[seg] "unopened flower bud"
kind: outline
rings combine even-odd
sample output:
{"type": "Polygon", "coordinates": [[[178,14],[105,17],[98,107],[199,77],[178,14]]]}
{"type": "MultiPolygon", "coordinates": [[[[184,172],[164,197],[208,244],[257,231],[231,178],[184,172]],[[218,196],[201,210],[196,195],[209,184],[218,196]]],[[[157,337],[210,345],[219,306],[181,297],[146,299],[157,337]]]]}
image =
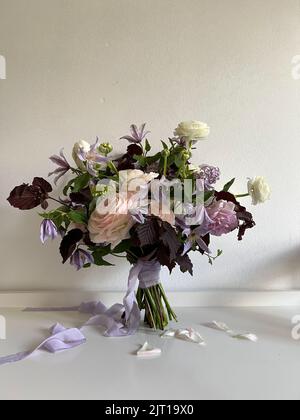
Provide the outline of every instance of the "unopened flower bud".
{"type": "Polygon", "coordinates": [[[99,152],[105,155],[107,155],[113,151],[113,146],[109,143],[102,143],[99,147],[99,152]]]}
{"type": "Polygon", "coordinates": [[[189,160],[191,157],[191,153],[189,151],[185,150],[182,152],[182,156],[185,160],[189,160]]]}

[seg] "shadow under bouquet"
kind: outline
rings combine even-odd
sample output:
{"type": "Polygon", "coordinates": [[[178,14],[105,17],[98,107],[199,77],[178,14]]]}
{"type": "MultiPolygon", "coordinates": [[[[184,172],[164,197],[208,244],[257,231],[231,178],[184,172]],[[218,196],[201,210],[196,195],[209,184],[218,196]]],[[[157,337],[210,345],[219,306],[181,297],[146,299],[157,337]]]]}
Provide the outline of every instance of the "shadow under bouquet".
{"type": "Polygon", "coordinates": [[[93,305],[92,314],[97,315],[99,323],[107,328],[107,336],[129,335],[136,332],[140,324],[142,311],[144,311],[145,321],[151,328],[164,330],[170,321],[178,319],[170,305],[160,280],[161,267],[167,267],[171,273],[177,265],[183,273],[193,274],[193,264],[189,256],[191,252],[197,252],[207,258],[210,265],[223,251],[212,254],[210,248],[211,238],[237,231],[238,240],[242,240],[247,230],[256,226],[251,213],[239,202],[239,198],[251,196],[254,205],[264,202],[270,198],[270,189],[264,178],[259,177],[249,180],[247,193],[237,196],[230,192],[235,180],[231,180],[219,191],[215,186],[220,177],[220,169],[209,165],[194,166],[191,161],[193,150],[198,141],[209,136],[209,127],[205,123],[193,121],[179,124],[173,137],[162,143],[162,150],[153,155],[151,145],[147,139],[148,133],[144,124],[139,128],[133,124],[130,135],[121,138],[129,143],[125,155],[115,156],[110,143],[102,143],[98,140],[92,145],[84,141],[75,144],[72,155],[74,163],[70,164],[63,152],[50,158],[57,167],[49,176],[55,175],[55,185],[65,174],[70,174],[63,190],[63,197],[52,197],[53,188],[44,178],[35,178],[31,184],[20,185],[12,191],[8,200],[12,206],[22,210],[29,210],[42,206],[42,220],[40,236],[43,244],[49,239],[61,238],[60,251],[64,264],[68,261],[79,270],[93,266],[111,266],[108,256],[126,258],[132,266],[129,276],[127,293],[122,304],[108,309],[100,303],[93,305]],[[49,202],[57,204],[57,208],[49,209],[49,202]]]}

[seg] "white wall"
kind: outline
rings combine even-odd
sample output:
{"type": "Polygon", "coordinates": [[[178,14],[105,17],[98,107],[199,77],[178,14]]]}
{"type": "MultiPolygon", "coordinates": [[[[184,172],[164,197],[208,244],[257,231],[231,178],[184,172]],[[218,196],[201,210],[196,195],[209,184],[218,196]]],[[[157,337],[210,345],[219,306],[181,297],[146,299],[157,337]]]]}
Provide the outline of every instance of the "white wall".
{"type": "Polygon", "coordinates": [[[291,289],[300,287],[300,173],[299,169],[300,137],[300,81],[292,78],[292,58],[300,53],[300,0],[31,0],[0,0],[0,54],[6,58],[8,78],[0,81],[0,185],[1,238],[0,247],[0,290],[49,289],[66,289],[71,288],[117,290],[125,288],[128,266],[123,262],[113,269],[95,269],[77,274],[70,266],[61,266],[56,243],[44,247],[39,244],[39,219],[34,212],[24,213],[11,209],[5,200],[13,187],[36,176],[46,176],[51,167],[46,158],[64,146],[68,151],[77,139],[93,140],[97,135],[114,142],[115,148],[120,149],[126,145],[117,140],[132,122],[148,122],[152,133],[151,139],[158,145],[160,138],[170,135],[179,121],[194,118],[206,121],[213,127],[209,142],[200,144],[194,160],[221,166],[224,181],[238,176],[237,192],[244,192],[246,177],[263,174],[268,178],[273,188],[273,199],[266,206],[253,209],[258,227],[251,231],[242,243],[237,242],[234,235],[216,241],[216,249],[221,246],[225,252],[212,269],[205,259],[195,257],[195,275],[193,279],[176,271],[170,279],[166,272],[167,288],[189,290],[229,288],[254,289],[291,289]]]}

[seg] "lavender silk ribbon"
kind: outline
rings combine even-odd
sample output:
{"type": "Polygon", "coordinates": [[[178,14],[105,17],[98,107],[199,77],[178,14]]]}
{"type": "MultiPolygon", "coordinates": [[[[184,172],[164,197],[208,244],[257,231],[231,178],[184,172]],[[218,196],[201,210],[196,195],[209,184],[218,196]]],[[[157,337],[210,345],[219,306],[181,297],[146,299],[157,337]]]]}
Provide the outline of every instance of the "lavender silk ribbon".
{"type": "Polygon", "coordinates": [[[36,353],[39,350],[45,350],[51,353],[55,353],[77,347],[85,343],[86,339],[81,330],[85,327],[90,326],[99,326],[107,328],[104,334],[107,337],[124,337],[134,335],[139,327],[141,318],[139,308],[136,299],[135,291],[138,280],[140,288],[147,288],[159,284],[161,267],[157,261],[153,261],[147,262],[140,260],[130,271],[128,282],[128,289],[123,301],[123,305],[119,304],[115,304],[111,308],[107,308],[102,302],[98,302],[82,303],[79,307],[51,308],[27,308],[25,312],[32,312],[77,311],[93,315],[81,328],[72,328],[68,329],[59,324],[54,325],[50,331],[50,337],[45,340],[33,350],[12,355],[0,358],[0,366],[24,360],[36,353]]]}

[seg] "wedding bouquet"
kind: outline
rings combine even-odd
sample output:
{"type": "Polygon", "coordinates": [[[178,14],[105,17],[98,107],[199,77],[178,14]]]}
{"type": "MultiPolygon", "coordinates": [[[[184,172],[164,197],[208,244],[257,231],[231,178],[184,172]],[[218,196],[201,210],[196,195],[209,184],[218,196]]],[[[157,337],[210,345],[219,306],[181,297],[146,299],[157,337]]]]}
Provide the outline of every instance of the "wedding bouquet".
{"type": "Polygon", "coordinates": [[[128,290],[123,305],[116,305],[108,310],[103,307],[103,322],[113,335],[126,335],[134,333],[140,324],[140,311],[145,311],[145,321],[152,328],[164,330],[169,321],[176,320],[176,316],[169,303],[160,280],[161,267],[166,266],[170,272],[178,265],[181,271],[193,275],[193,264],[189,255],[192,251],[202,254],[210,264],[223,253],[219,250],[213,255],[210,248],[212,237],[224,235],[236,230],[238,239],[242,240],[246,230],[254,227],[255,223],[252,216],[238,200],[251,195],[254,206],[270,198],[270,188],[262,176],[249,180],[247,193],[237,196],[230,192],[235,180],[231,180],[221,189],[215,189],[220,177],[220,169],[209,165],[194,166],[191,161],[193,149],[198,141],[207,137],[210,130],[206,123],[194,121],[181,123],[167,142],[162,142],[162,151],[151,153],[152,149],[145,126],[131,126],[131,134],[121,138],[129,143],[125,154],[118,156],[113,154],[113,147],[108,143],[101,143],[98,138],[93,146],[84,141],[75,144],[72,155],[74,164],[70,164],[63,152],[50,158],[57,167],[49,176],[55,175],[54,184],[68,173],[73,176],[66,180],[61,197],[53,197],[51,185],[44,178],[34,178],[32,184],[22,184],[12,191],[8,200],[11,205],[22,210],[30,210],[41,206],[43,211],[39,214],[43,218],[40,235],[43,244],[49,239],[61,238],[60,251],[64,264],[68,261],[79,270],[94,266],[111,266],[108,256],[126,258],[132,266],[129,277],[128,290]],[[49,209],[49,202],[57,204],[57,208],[49,209]],[[140,284],[136,293],[135,287],[138,280],[140,284]]]}

